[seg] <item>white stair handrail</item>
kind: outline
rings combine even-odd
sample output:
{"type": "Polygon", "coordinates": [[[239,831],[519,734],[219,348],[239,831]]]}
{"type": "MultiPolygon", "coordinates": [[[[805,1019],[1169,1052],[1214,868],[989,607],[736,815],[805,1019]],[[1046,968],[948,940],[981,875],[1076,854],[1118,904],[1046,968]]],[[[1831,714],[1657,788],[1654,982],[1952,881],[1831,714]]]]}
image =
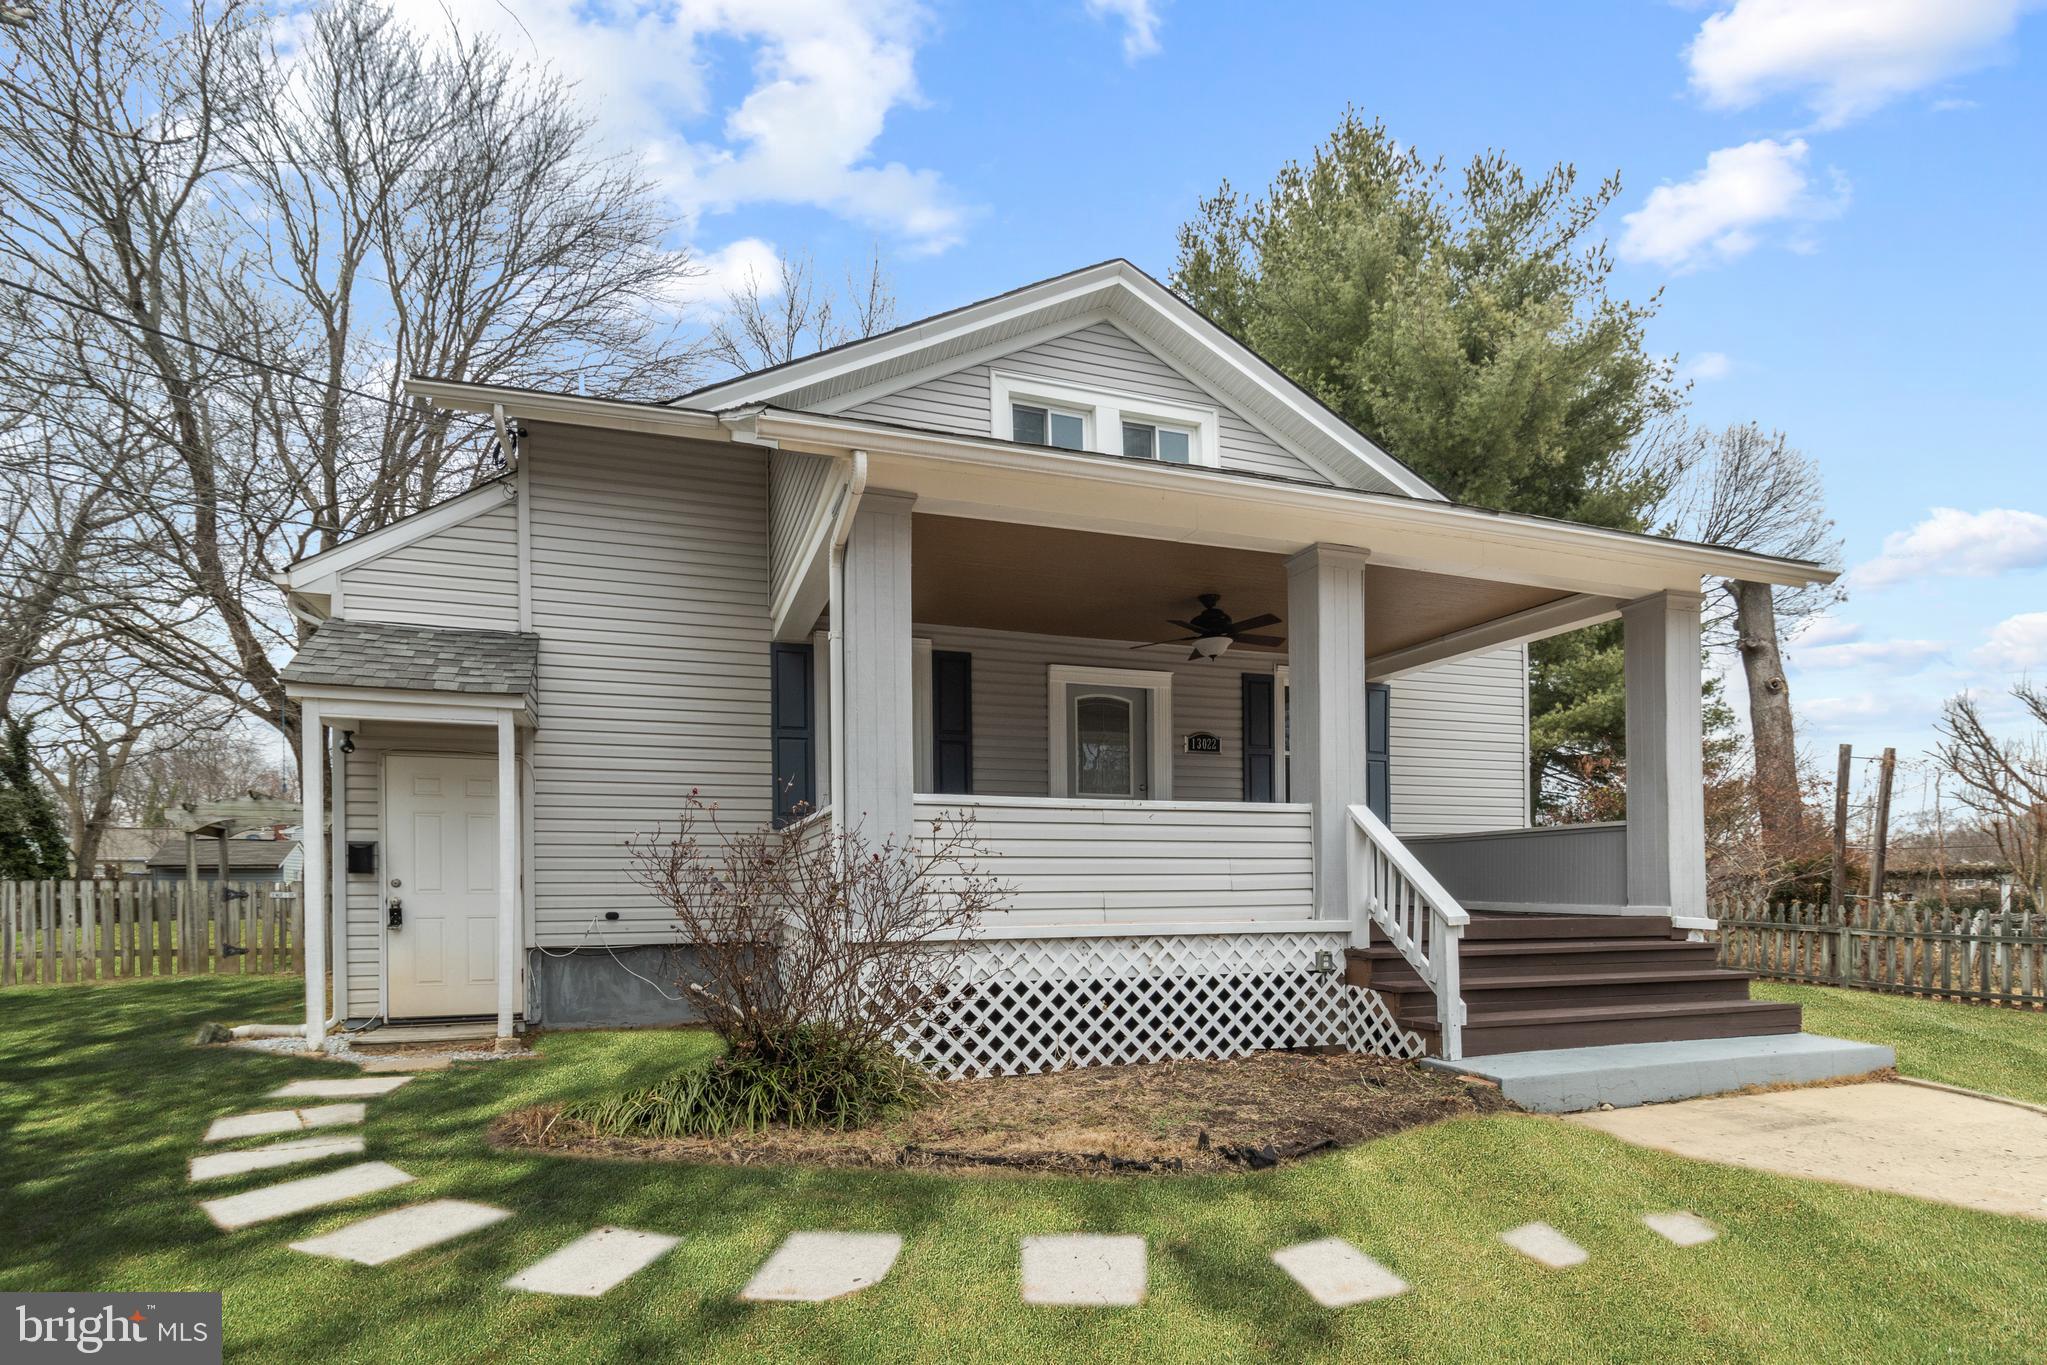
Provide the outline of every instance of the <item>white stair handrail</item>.
{"type": "Polygon", "coordinates": [[[1385,824],[1365,805],[1351,805],[1348,810],[1357,835],[1352,854],[1363,915],[1353,914],[1353,946],[1368,946],[1372,927],[1384,935],[1433,992],[1437,1000],[1441,1054],[1452,1061],[1461,1058],[1465,1008],[1461,996],[1459,945],[1470,916],[1385,824]]]}

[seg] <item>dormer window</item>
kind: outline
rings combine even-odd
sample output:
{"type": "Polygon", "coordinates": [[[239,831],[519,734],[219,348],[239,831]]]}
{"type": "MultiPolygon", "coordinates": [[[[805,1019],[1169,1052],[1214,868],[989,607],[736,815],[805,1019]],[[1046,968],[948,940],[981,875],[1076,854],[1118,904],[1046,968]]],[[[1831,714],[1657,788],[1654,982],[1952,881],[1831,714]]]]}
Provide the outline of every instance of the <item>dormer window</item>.
{"type": "Polygon", "coordinates": [[[1123,452],[1126,457],[1152,459],[1168,463],[1190,464],[1198,433],[1191,429],[1125,420],[1121,425],[1123,452]]]}
{"type": "Polygon", "coordinates": [[[1020,443],[1074,450],[1086,450],[1086,414],[1080,411],[1050,406],[1015,403],[1011,408],[1013,440],[1020,443]]]}
{"type": "Polygon", "coordinates": [[[1220,467],[1220,410],[1174,398],[1123,392],[1086,384],[990,369],[990,435],[1020,444],[1125,457],[1179,466],[1220,467]]]}

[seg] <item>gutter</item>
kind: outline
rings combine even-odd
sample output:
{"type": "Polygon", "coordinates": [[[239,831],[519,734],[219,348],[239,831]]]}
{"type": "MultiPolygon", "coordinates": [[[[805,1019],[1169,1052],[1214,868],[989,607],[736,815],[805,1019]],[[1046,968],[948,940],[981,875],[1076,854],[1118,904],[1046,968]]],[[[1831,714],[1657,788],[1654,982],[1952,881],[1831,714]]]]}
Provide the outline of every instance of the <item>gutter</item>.
{"type": "Polygon", "coordinates": [[[845,556],[851,528],[868,481],[868,452],[853,450],[850,471],[835,515],[829,549],[829,707],[830,711],[829,748],[831,829],[834,836],[844,834],[846,801],[845,652],[845,556]]]}

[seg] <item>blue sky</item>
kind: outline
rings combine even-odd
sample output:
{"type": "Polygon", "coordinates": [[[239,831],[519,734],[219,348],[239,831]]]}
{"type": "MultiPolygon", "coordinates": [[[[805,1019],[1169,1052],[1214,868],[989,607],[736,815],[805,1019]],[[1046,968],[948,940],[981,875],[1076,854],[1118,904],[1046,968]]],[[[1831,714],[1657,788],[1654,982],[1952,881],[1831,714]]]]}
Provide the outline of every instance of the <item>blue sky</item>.
{"type": "Polygon", "coordinates": [[[1347,103],[1453,165],[1493,147],[1531,168],[1569,160],[1590,180],[1618,170],[1626,188],[1606,227],[1621,257],[1617,287],[1632,298],[1664,291],[1651,343],[1684,361],[1699,422],[1763,421],[1820,458],[1851,570],[1849,602],[1793,650],[1793,687],[1808,748],[1926,748],[1940,699],[1965,686],[1995,693],[2024,671],[2047,678],[2047,279],[2041,261],[2047,215],[2047,18],[2016,0],[1731,0],[1716,4],[1249,5],[1188,0],[1069,0],[997,5],[890,0],[456,1],[456,15],[542,53],[578,78],[607,138],[644,156],[690,220],[691,247],[711,269],[704,296],[773,248],[811,252],[833,277],[878,244],[909,318],[1113,255],[1165,275],[1178,226],[1223,178],[1253,190],[1328,132],[1347,103]]]}

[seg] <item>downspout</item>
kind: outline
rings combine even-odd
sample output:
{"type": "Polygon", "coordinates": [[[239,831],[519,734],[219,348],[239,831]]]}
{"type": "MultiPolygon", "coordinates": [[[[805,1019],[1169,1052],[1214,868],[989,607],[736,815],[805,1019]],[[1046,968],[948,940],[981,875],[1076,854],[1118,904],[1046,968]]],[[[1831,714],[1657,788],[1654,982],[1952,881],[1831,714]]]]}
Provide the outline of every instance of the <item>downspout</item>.
{"type": "Polygon", "coordinates": [[[853,450],[850,475],[834,523],[830,551],[828,582],[829,638],[829,753],[831,829],[834,836],[843,833],[846,798],[845,775],[846,731],[844,634],[845,622],[845,552],[854,518],[866,486],[868,475],[868,456],[864,450],[853,450]]]}

